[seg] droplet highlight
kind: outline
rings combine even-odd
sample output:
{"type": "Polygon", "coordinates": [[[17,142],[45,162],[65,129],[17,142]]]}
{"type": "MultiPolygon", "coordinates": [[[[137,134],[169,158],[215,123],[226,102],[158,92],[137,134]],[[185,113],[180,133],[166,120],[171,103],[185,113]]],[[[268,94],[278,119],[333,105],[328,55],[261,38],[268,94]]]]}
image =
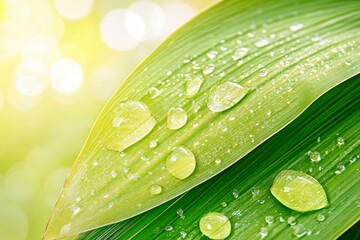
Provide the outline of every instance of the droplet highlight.
{"type": "Polygon", "coordinates": [[[117,108],[114,109],[115,116],[109,129],[104,135],[104,141],[106,141],[106,147],[111,150],[119,151],[120,152],[142,139],[149,134],[156,124],[156,119],[152,116],[148,107],[144,104],[138,101],[134,100],[129,100],[119,104],[117,108]]]}
{"type": "Polygon", "coordinates": [[[199,77],[195,77],[187,80],[186,85],[186,98],[191,98],[195,96],[199,91],[203,83],[204,79],[199,77]]]}
{"type": "Polygon", "coordinates": [[[276,177],[270,190],[273,196],[280,202],[287,207],[293,210],[300,212],[304,212],[316,210],[321,209],[327,206],[328,202],[327,197],[325,191],[320,183],[313,177],[302,172],[291,170],[284,170],[279,173],[276,177]]]}
{"type": "Polygon", "coordinates": [[[208,75],[212,73],[212,71],[213,73],[215,69],[215,65],[213,64],[209,64],[205,66],[203,70],[203,73],[206,75],[208,75]]]}
{"type": "Polygon", "coordinates": [[[181,147],[175,147],[171,152],[167,158],[166,161],[166,170],[172,175],[177,178],[182,180],[188,177],[194,172],[196,165],[196,160],[194,155],[188,148],[180,146],[181,147]]]}
{"type": "Polygon", "coordinates": [[[220,213],[216,212],[210,212],[202,217],[200,220],[199,227],[201,232],[206,236],[211,239],[224,239],[230,235],[231,231],[231,224],[228,218],[224,215],[220,213]]]}
{"type": "Polygon", "coordinates": [[[304,24],[300,23],[295,23],[293,24],[289,27],[291,31],[295,32],[298,31],[304,27],[304,24]]]}
{"type": "Polygon", "coordinates": [[[162,188],[161,186],[157,184],[154,184],[150,186],[149,192],[154,195],[157,195],[161,193],[162,192],[162,188]]]}
{"type": "Polygon", "coordinates": [[[186,124],[187,120],[187,114],[182,108],[178,107],[173,107],[168,111],[167,126],[168,128],[174,130],[178,129],[182,127],[186,124]]]}
{"type": "Polygon", "coordinates": [[[238,84],[233,82],[226,82],[219,85],[215,86],[212,87],[210,91],[207,103],[208,108],[212,111],[215,112],[220,112],[228,109],[232,107],[245,97],[249,90],[248,88],[245,88],[238,84]]]}
{"type": "Polygon", "coordinates": [[[309,159],[310,157],[311,162],[317,162],[321,161],[322,157],[321,159],[321,154],[317,151],[309,151],[308,153],[309,159]]]}

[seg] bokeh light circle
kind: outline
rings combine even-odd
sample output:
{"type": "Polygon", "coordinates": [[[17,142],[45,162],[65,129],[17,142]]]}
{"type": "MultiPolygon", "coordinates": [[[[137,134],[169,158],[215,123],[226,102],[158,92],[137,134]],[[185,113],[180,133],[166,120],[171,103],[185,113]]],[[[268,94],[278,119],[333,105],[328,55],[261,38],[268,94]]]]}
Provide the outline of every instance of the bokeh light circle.
{"type": "Polygon", "coordinates": [[[183,24],[195,15],[195,11],[192,7],[185,3],[179,2],[172,2],[164,6],[163,10],[166,18],[166,22],[165,29],[163,37],[166,37],[183,24]]]}
{"type": "Polygon", "coordinates": [[[50,70],[51,85],[54,90],[60,93],[65,94],[72,93],[78,90],[81,86],[83,79],[83,71],[81,65],[77,62],[71,59],[64,58],[56,61],[52,66],[50,70]]]}
{"type": "Polygon", "coordinates": [[[131,10],[119,9],[115,9],[106,14],[102,20],[100,26],[100,33],[102,38],[106,45],[115,50],[120,51],[127,51],[136,48],[143,38],[145,33],[145,24],[141,17],[137,14],[131,10]]]}
{"type": "Polygon", "coordinates": [[[0,201],[0,235],[1,239],[5,239],[20,240],[27,239],[29,228],[29,222],[27,217],[24,211],[19,207],[14,204],[8,202],[4,202],[0,201]]]}
{"type": "Polygon", "coordinates": [[[55,6],[60,15],[65,18],[75,20],[83,18],[87,16],[91,11],[93,7],[93,0],[55,0],[55,6]]]}
{"type": "Polygon", "coordinates": [[[145,30],[144,41],[151,41],[156,40],[161,38],[164,30],[165,22],[165,17],[164,13],[161,8],[157,3],[150,1],[138,1],[136,2],[130,6],[130,10],[134,11],[135,13],[139,14],[144,21],[145,25],[145,30]]]}
{"type": "Polygon", "coordinates": [[[27,96],[35,96],[39,95],[45,91],[48,85],[48,69],[41,62],[34,60],[26,60],[19,63],[16,67],[13,74],[13,79],[16,90],[21,94],[27,96]]]}

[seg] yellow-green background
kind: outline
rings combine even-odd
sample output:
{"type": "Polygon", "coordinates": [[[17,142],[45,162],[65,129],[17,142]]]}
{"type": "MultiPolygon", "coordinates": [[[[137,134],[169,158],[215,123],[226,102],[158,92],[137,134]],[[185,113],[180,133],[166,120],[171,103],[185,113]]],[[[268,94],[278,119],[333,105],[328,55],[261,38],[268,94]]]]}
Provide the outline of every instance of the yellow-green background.
{"type": "Polygon", "coordinates": [[[97,115],[108,99],[128,73],[171,31],[188,18],[215,2],[215,0],[146,0],[153,3],[145,12],[137,11],[135,6],[145,0],[0,0],[0,239],[40,239],[62,184],[85,139],[97,115]],[[113,9],[131,10],[145,27],[144,37],[139,37],[136,47],[122,51],[114,50],[104,42],[100,29],[101,23],[106,15],[113,9]],[[60,92],[52,83],[51,69],[56,62],[64,58],[70,59],[80,66],[83,74],[80,86],[69,93],[60,92]],[[77,11],[90,2],[91,8],[80,16],[70,17],[56,6],[56,2],[61,5],[67,3],[67,11],[77,11]],[[35,62],[43,67],[41,71],[29,67],[21,73],[21,67],[29,61],[35,62]],[[151,20],[157,14],[158,26],[151,26],[151,20]],[[23,76],[32,78],[29,85],[24,84],[23,76]],[[152,31],[159,34],[151,39],[146,38],[152,31]],[[32,89],[39,84],[40,89],[32,89]]]}

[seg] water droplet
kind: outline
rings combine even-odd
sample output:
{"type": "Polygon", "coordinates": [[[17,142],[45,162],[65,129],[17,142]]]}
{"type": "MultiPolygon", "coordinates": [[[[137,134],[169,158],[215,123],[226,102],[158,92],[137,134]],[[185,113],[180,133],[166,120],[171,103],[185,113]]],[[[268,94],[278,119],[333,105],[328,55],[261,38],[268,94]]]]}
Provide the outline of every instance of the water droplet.
{"type": "Polygon", "coordinates": [[[240,217],[242,215],[240,210],[235,210],[237,211],[232,212],[232,216],[235,217],[240,217]]]}
{"type": "Polygon", "coordinates": [[[116,178],[117,174],[114,170],[111,172],[111,174],[112,178],[116,178]]]}
{"type": "Polygon", "coordinates": [[[224,207],[227,207],[227,203],[226,202],[222,202],[220,205],[224,207]]]}
{"type": "Polygon", "coordinates": [[[253,197],[259,194],[260,192],[259,188],[255,187],[253,187],[251,188],[251,192],[253,196],[253,197]]]}
{"type": "Polygon", "coordinates": [[[286,220],[281,216],[280,215],[279,220],[280,222],[284,222],[286,220]]]}
{"type": "Polygon", "coordinates": [[[178,209],[176,213],[177,213],[178,216],[182,219],[186,218],[185,217],[183,209],[179,208],[181,209],[178,209]]]}
{"type": "Polygon", "coordinates": [[[239,196],[238,192],[236,191],[238,190],[233,190],[232,194],[235,199],[237,199],[239,196]]]}
{"type": "Polygon", "coordinates": [[[268,229],[266,227],[262,227],[260,230],[260,234],[259,232],[261,239],[265,238],[268,234],[268,229]]]}
{"type": "Polygon", "coordinates": [[[169,77],[172,73],[172,71],[168,71],[167,74],[169,77]]]}
{"type": "Polygon", "coordinates": [[[191,98],[195,96],[199,91],[203,83],[204,79],[199,77],[195,77],[187,80],[186,85],[186,98],[191,98]]]}
{"type": "Polygon", "coordinates": [[[211,239],[224,239],[230,235],[231,231],[231,225],[229,219],[224,215],[220,213],[216,212],[210,212],[202,217],[199,224],[200,230],[204,235],[211,239]]]}
{"type": "Polygon", "coordinates": [[[345,139],[342,137],[338,137],[337,140],[337,144],[340,146],[345,144],[345,139]]]}
{"type": "Polygon", "coordinates": [[[75,198],[76,202],[80,202],[81,200],[81,198],[79,196],[75,198]]]}
{"type": "Polygon", "coordinates": [[[232,57],[234,61],[235,59],[235,61],[242,58],[246,56],[248,52],[248,48],[244,47],[243,47],[236,49],[233,56],[232,57]]]}
{"type": "Polygon", "coordinates": [[[258,47],[263,47],[269,44],[269,40],[265,39],[261,39],[255,43],[255,46],[258,47]]]}
{"type": "Polygon", "coordinates": [[[246,35],[250,38],[253,38],[255,35],[251,32],[250,32],[246,35]]]}
{"type": "Polygon", "coordinates": [[[175,147],[169,155],[167,159],[166,160],[166,170],[175,177],[182,180],[188,177],[194,172],[196,164],[195,156],[193,154],[188,148],[184,147],[175,147]]]}
{"type": "Polygon", "coordinates": [[[316,218],[317,218],[317,221],[322,222],[325,220],[325,216],[323,214],[319,213],[316,218]]]}
{"type": "Polygon", "coordinates": [[[97,160],[94,160],[93,162],[93,166],[98,166],[99,164],[97,160]]]}
{"type": "Polygon", "coordinates": [[[185,231],[181,231],[180,234],[182,238],[186,238],[187,234],[185,231]]]}
{"type": "Polygon", "coordinates": [[[308,153],[309,159],[310,157],[311,162],[317,162],[321,161],[322,157],[321,159],[321,154],[317,151],[309,151],[308,153]]]}
{"type": "Polygon", "coordinates": [[[222,159],[216,159],[215,162],[215,164],[219,165],[222,161],[220,160],[222,159]]]}
{"type": "Polygon", "coordinates": [[[226,82],[219,85],[215,86],[212,87],[209,94],[207,105],[210,110],[214,112],[220,112],[226,110],[230,108],[239,102],[247,94],[249,89],[245,88],[240,85],[236,83],[230,82],[226,82]]]}
{"type": "Polygon", "coordinates": [[[134,100],[131,100],[120,103],[118,107],[114,110],[115,114],[115,119],[121,119],[117,125],[112,127],[108,132],[104,134],[103,141],[107,141],[106,146],[108,149],[118,151],[120,152],[137,142],[149,134],[156,124],[156,121],[152,115],[150,111],[146,105],[138,101],[134,100]]]}
{"type": "Polygon", "coordinates": [[[292,226],[296,225],[296,218],[294,216],[290,216],[289,218],[288,216],[287,223],[292,226]]]}
{"type": "Polygon", "coordinates": [[[149,143],[149,148],[153,148],[152,149],[156,147],[157,145],[157,141],[153,140],[152,139],[149,143]]]}
{"type": "Polygon", "coordinates": [[[300,23],[295,23],[291,25],[290,28],[291,31],[295,32],[303,28],[304,26],[304,24],[300,23]]]}
{"type": "Polygon", "coordinates": [[[318,143],[322,142],[321,141],[321,137],[318,137],[317,140],[318,143]]]}
{"type": "Polygon", "coordinates": [[[346,170],[346,169],[345,165],[341,164],[340,164],[337,166],[337,170],[335,172],[336,174],[340,174],[346,170]]]}
{"type": "Polygon", "coordinates": [[[161,186],[157,184],[152,184],[154,185],[151,185],[149,190],[151,194],[156,195],[161,193],[162,192],[162,188],[161,186]]]}
{"type": "Polygon", "coordinates": [[[213,64],[209,64],[205,66],[203,70],[203,72],[205,75],[212,74],[210,73],[214,72],[215,68],[215,65],[213,64]]]}
{"type": "Polygon", "coordinates": [[[174,228],[170,225],[167,225],[165,228],[166,231],[172,231],[173,229],[174,228]]]}
{"type": "Polygon", "coordinates": [[[268,75],[268,72],[266,68],[264,68],[260,70],[260,74],[258,74],[262,77],[266,77],[264,76],[268,75]]]}
{"type": "Polygon", "coordinates": [[[67,224],[66,224],[62,227],[60,231],[60,235],[64,235],[68,233],[71,229],[71,224],[69,223],[67,224]]]}
{"type": "Polygon", "coordinates": [[[148,91],[148,95],[151,96],[149,97],[153,99],[157,97],[161,94],[161,91],[159,90],[155,87],[151,87],[148,91]]]}
{"type": "Polygon", "coordinates": [[[303,212],[311,211],[320,209],[326,207],[328,204],[327,196],[321,184],[314,178],[302,172],[291,170],[284,170],[279,173],[276,177],[270,190],[273,196],[284,205],[289,208],[296,211],[303,212]]]}
{"type": "Polygon", "coordinates": [[[265,216],[265,222],[268,224],[272,224],[274,221],[274,217],[270,215],[271,216],[265,216]]]}
{"type": "Polygon", "coordinates": [[[173,107],[168,111],[167,126],[168,128],[174,130],[178,129],[182,127],[186,124],[187,120],[187,115],[185,111],[182,108],[178,107],[173,107]]]}
{"type": "Polygon", "coordinates": [[[218,51],[214,50],[211,50],[211,51],[207,53],[207,55],[209,59],[213,59],[218,55],[218,51]]]}
{"type": "Polygon", "coordinates": [[[292,227],[293,229],[293,234],[298,238],[300,238],[306,235],[307,231],[304,225],[302,224],[298,224],[292,227]]]}

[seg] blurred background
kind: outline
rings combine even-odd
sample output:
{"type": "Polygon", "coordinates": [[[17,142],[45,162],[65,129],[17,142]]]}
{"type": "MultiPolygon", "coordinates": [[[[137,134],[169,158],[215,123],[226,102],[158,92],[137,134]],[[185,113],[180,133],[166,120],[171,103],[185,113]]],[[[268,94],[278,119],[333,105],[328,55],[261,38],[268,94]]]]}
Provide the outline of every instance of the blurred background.
{"type": "Polygon", "coordinates": [[[21,239],[41,239],[47,221],[67,173],[80,150],[98,113],[129,72],[165,38],[179,26],[197,13],[215,2],[215,0],[36,0],[0,0],[0,239],[14,240],[21,239]]]}

